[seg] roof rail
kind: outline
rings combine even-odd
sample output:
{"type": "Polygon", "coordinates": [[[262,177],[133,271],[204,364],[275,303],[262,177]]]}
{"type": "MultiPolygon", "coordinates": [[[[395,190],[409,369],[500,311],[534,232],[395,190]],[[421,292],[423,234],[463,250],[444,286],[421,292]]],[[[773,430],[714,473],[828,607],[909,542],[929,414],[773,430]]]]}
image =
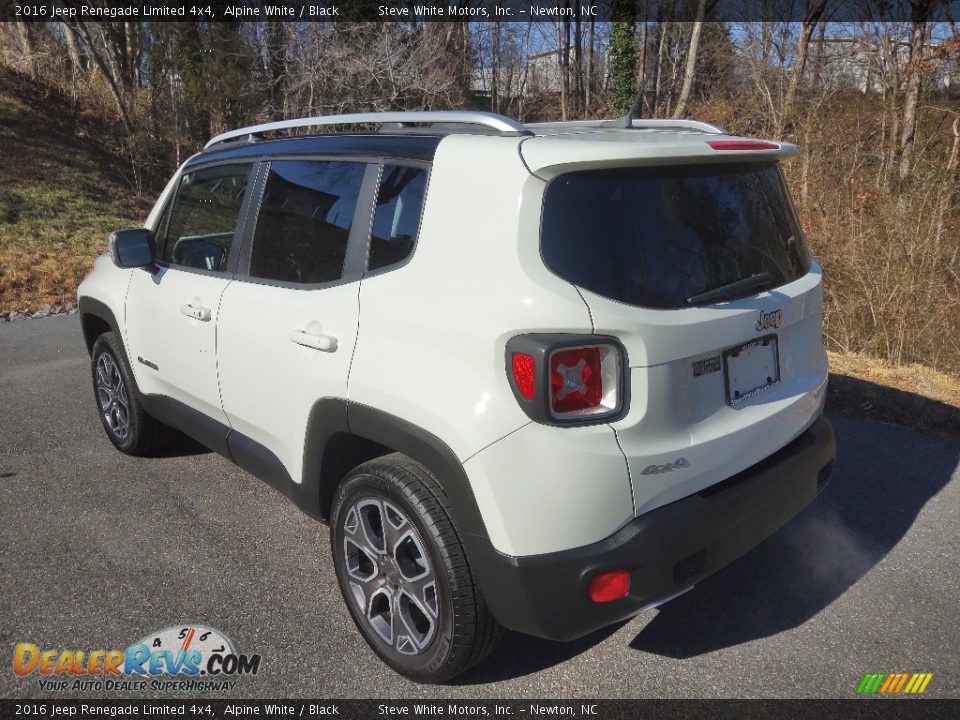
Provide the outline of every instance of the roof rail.
{"type": "Polygon", "coordinates": [[[633,119],[630,127],[642,129],[679,128],[694,130],[711,134],[727,134],[725,130],[715,125],[701,121],[684,119],[633,119]]]}
{"type": "Polygon", "coordinates": [[[405,124],[424,123],[442,123],[446,125],[471,125],[484,127],[504,136],[524,136],[533,135],[531,131],[516,121],[504,116],[493,113],[476,111],[412,111],[410,112],[379,112],[346,114],[303,118],[273,122],[241,128],[217,135],[206,143],[204,150],[231,140],[248,136],[252,137],[266,132],[298,128],[334,125],[378,124],[393,123],[405,124]]]}
{"type": "MultiPolygon", "coordinates": [[[[631,121],[630,128],[639,129],[681,129],[692,130],[712,134],[727,134],[725,130],[717,126],[700,121],[683,119],[635,119],[631,121]]],[[[527,128],[558,128],[583,129],[630,129],[624,126],[624,120],[622,118],[613,120],[591,120],[535,123],[528,124],[527,128]]]]}

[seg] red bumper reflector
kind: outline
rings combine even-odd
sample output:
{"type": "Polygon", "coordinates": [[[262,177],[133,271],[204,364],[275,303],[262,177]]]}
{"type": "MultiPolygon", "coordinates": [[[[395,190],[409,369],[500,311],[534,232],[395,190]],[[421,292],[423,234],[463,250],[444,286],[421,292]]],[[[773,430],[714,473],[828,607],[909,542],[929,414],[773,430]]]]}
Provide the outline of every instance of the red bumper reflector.
{"type": "Polygon", "coordinates": [[[608,602],[624,598],[629,593],[630,585],[630,574],[624,570],[602,572],[590,580],[589,587],[589,594],[592,601],[598,603],[608,602]]]}
{"type": "Polygon", "coordinates": [[[712,149],[717,150],[777,150],[781,148],[779,144],[764,141],[752,140],[711,140],[707,143],[712,149]]]}

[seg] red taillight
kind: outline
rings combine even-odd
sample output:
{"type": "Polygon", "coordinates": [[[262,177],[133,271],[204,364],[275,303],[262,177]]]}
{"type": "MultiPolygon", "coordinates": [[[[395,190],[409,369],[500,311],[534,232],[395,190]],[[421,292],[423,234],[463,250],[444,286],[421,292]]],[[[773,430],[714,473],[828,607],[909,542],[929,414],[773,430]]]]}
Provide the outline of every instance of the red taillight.
{"type": "Polygon", "coordinates": [[[589,596],[592,601],[598,603],[609,602],[627,597],[630,587],[630,574],[624,570],[618,570],[601,573],[590,580],[589,587],[589,596]]]}
{"type": "Polygon", "coordinates": [[[527,400],[534,400],[536,392],[536,383],[535,360],[531,355],[519,353],[512,354],[512,371],[517,389],[522,397],[527,400]]]}
{"type": "Polygon", "coordinates": [[[710,147],[715,150],[777,150],[781,148],[779,144],[764,141],[754,140],[711,140],[707,142],[710,147]]]}
{"type": "Polygon", "coordinates": [[[572,349],[555,351],[550,358],[551,407],[555,413],[566,413],[582,411],[599,406],[603,393],[603,387],[600,352],[599,347],[585,347],[572,349]]]}
{"type": "Polygon", "coordinates": [[[619,406],[620,365],[618,351],[611,344],[557,349],[549,356],[550,388],[549,406],[551,414],[558,419],[573,419],[615,413],[619,406]]]}

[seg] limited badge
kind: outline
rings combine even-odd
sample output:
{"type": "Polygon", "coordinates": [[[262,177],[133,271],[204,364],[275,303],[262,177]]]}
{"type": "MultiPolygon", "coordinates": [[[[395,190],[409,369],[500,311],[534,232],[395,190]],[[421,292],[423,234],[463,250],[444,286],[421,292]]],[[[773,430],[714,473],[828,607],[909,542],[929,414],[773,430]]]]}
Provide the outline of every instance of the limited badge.
{"type": "Polygon", "coordinates": [[[719,355],[696,361],[692,363],[694,377],[696,377],[717,372],[721,369],[721,359],[719,355]]]}

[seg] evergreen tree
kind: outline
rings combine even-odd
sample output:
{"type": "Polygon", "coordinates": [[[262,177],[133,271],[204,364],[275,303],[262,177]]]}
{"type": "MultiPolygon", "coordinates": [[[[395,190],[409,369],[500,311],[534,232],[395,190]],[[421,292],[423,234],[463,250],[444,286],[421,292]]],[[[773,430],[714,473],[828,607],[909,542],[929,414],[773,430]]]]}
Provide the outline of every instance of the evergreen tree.
{"type": "Polygon", "coordinates": [[[612,26],[608,54],[608,87],[607,100],[610,111],[614,116],[624,115],[629,109],[637,92],[636,74],[637,70],[637,40],[634,19],[634,4],[632,0],[615,0],[611,7],[612,26]]]}

